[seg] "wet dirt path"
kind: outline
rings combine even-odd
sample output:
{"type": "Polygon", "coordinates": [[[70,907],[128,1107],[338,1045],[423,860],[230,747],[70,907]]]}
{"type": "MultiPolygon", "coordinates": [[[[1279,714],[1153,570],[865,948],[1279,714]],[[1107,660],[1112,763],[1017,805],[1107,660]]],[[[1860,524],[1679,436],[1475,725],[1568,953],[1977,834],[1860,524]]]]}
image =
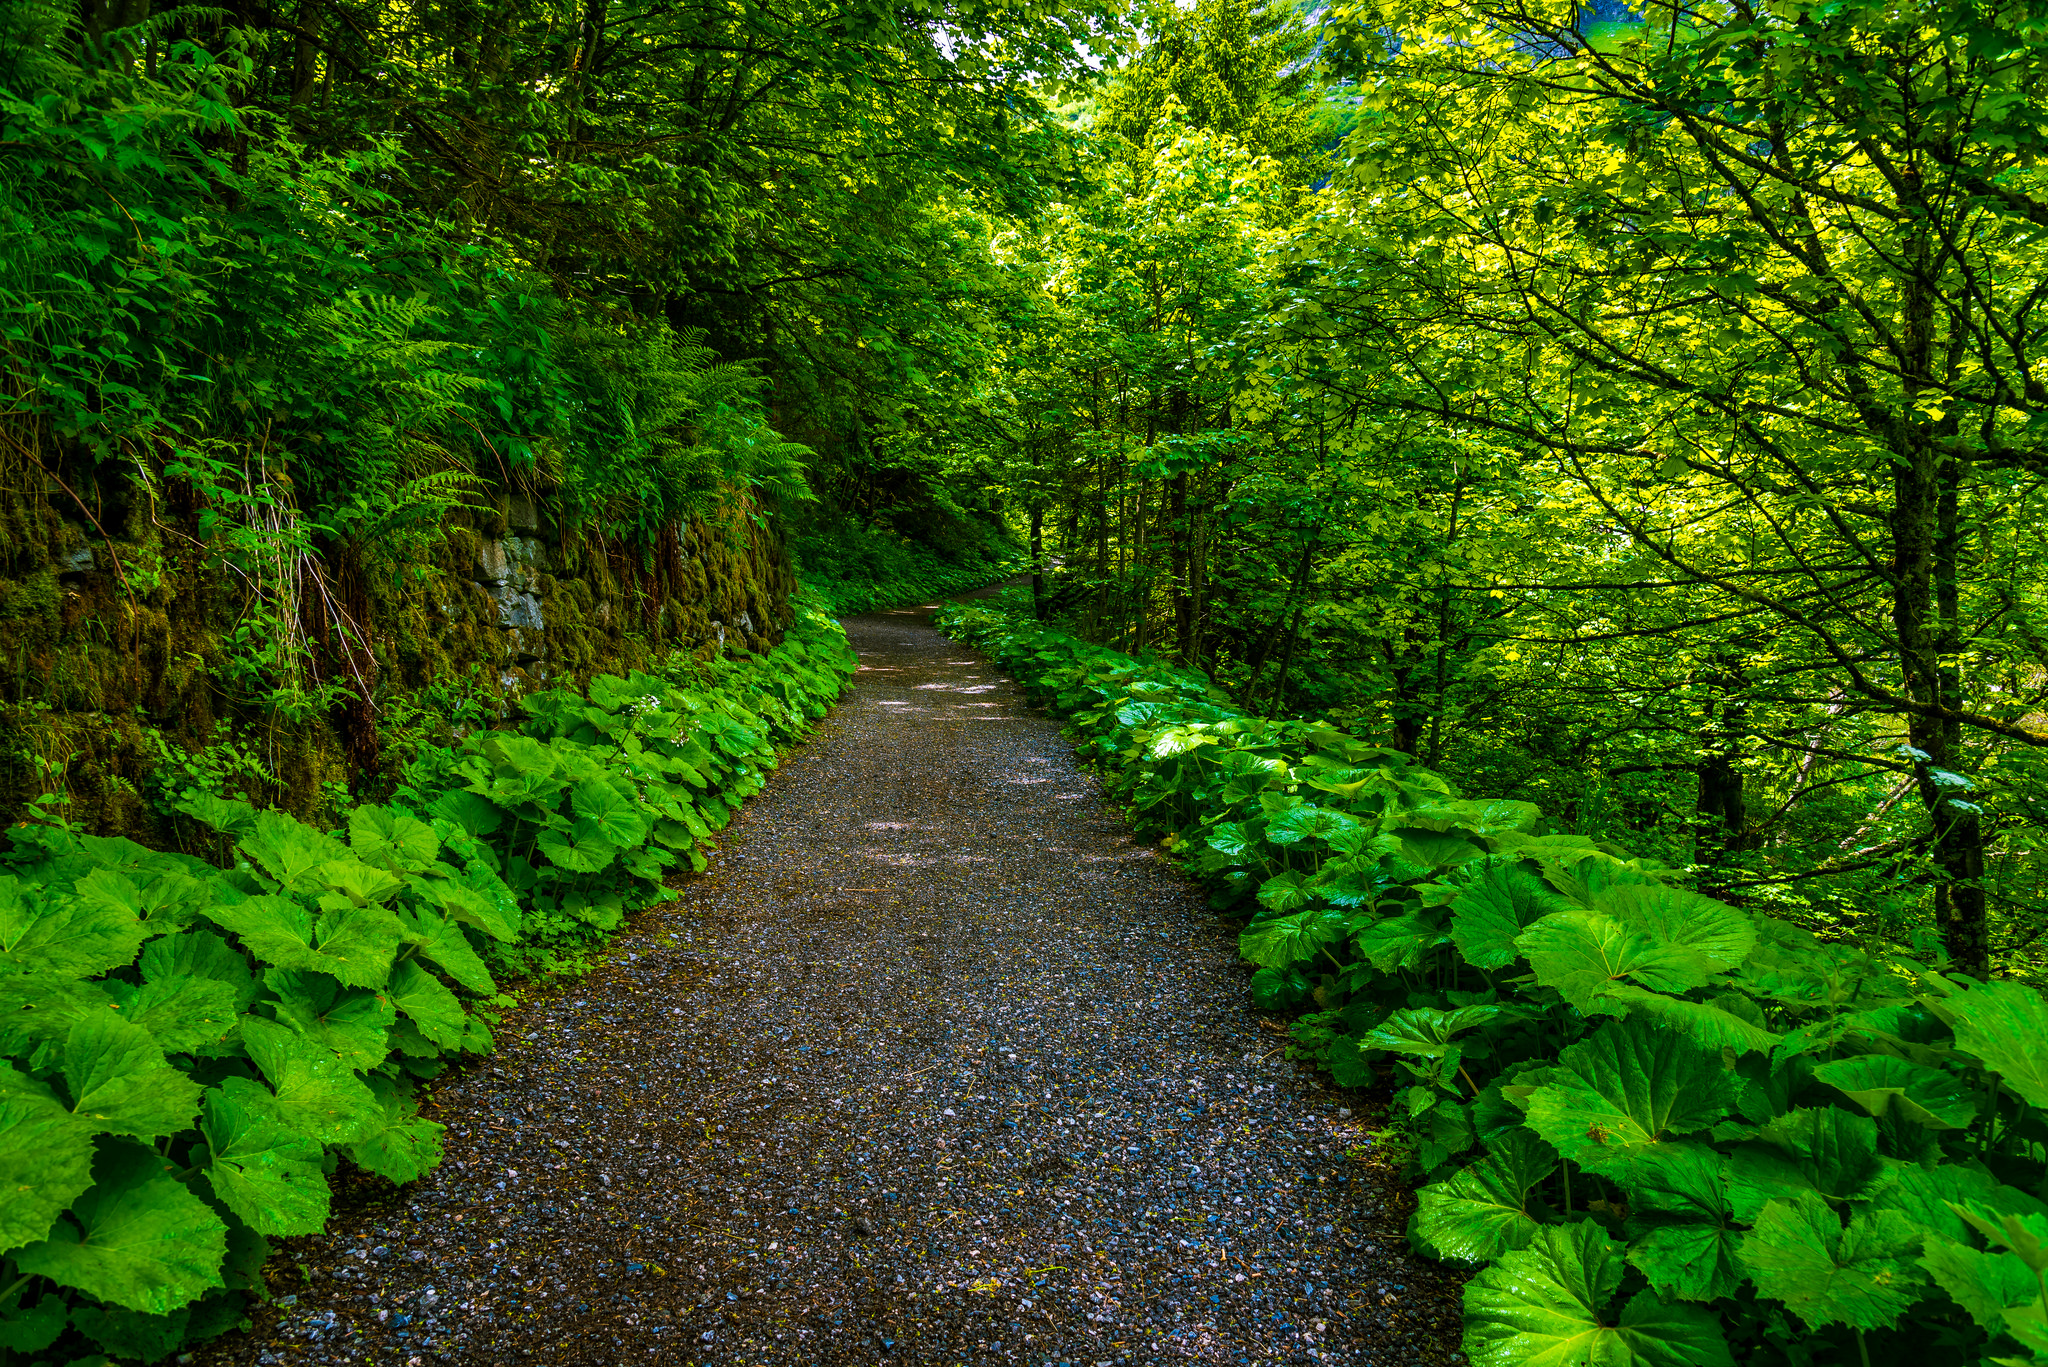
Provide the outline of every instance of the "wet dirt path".
{"type": "Polygon", "coordinates": [[[863,668],[842,704],[728,829],[710,873],[620,935],[597,973],[539,989],[499,1027],[501,1053],[438,1087],[432,1115],[448,1125],[448,1162],[413,1186],[340,1213],[333,1238],[300,1241],[280,1299],[255,1314],[255,1329],[204,1349],[200,1362],[462,1364],[1221,1363],[1442,1364],[1457,1350],[1455,1281],[1407,1253],[1400,1232],[1411,1200],[1378,1162],[1354,1159],[1371,1127],[1346,1098],[1294,1065],[1248,1005],[1232,930],[1113,816],[1050,722],[982,660],[932,631],[924,608],[849,621],[863,668]]]}

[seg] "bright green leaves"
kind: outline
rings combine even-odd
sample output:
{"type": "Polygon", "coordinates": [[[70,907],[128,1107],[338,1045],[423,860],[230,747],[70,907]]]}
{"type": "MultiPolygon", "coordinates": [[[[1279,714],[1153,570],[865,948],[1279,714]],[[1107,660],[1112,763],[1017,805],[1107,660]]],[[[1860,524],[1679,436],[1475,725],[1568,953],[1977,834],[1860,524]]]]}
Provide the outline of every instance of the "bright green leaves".
{"type": "Polygon", "coordinates": [[[183,1072],[170,1066],[150,1032],[107,1011],[86,1016],[71,1027],[62,1048],[62,1075],[71,1096],[73,1116],[89,1130],[151,1138],[176,1133],[189,1127],[197,1110],[200,1088],[183,1072]]]}
{"type": "Polygon", "coordinates": [[[1566,909],[1570,904],[1549,889],[1540,879],[1517,864],[1494,863],[1487,866],[1451,903],[1451,937],[1467,961],[1477,967],[1490,970],[1505,968],[1521,954],[1515,940],[1524,930],[1550,914],[1566,909]]]}
{"type": "Polygon", "coordinates": [[[421,1035],[436,1044],[452,1049],[460,1047],[467,1029],[467,1014],[460,1001],[450,989],[415,963],[408,961],[397,965],[387,989],[390,1003],[409,1018],[421,1035]]]}
{"type": "Polygon", "coordinates": [[[323,972],[350,986],[377,988],[384,982],[405,932],[394,914],[379,907],[359,907],[347,904],[315,914],[285,897],[267,896],[209,909],[208,917],[236,934],[253,955],[284,968],[323,972]]]}
{"type": "Polygon", "coordinates": [[[45,1236],[59,1213],[90,1185],[93,1148],[90,1129],[79,1123],[47,1086],[0,1061],[0,1253],[45,1236]]]}
{"type": "Polygon", "coordinates": [[[1544,918],[1515,940],[1516,946],[1530,961],[1539,983],[1556,988],[1565,999],[1582,1010],[1593,1009],[1604,986],[1629,980],[1656,992],[1682,992],[1705,983],[1712,971],[1699,956],[1681,946],[1662,944],[1608,917],[1566,912],[1544,918]]]}
{"type": "Polygon", "coordinates": [[[1493,1260],[1505,1252],[1527,1246],[1542,1226],[1530,1209],[1531,1193],[1558,1166],[1555,1152],[1527,1132],[1511,1132],[1480,1161],[1465,1168],[1446,1181],[1421,1188],[1411,1232],[1439,1257],[1470,1261],[1493,1260]]]}
{"type": "Polygon", "coordinates": [[[439,852],[440,840],[428,824],[388,808],[365,804],[352,809],[349,816],[350,848],[357,858],[374,867],[393,874],[421,873],[433,864],[439,852]]]}
{"type": "Polygon", "coordinates": [[[2041,1278],[2023,1258],[2007,1252],[1981,1251],[1953,1239],[1934,1235],[1926,1237],[1919,1265],[1987,1334],[1995,1336],[2006,1331],[2006,1313],[2028,1305],[2043,1294],[2041,1278]]]}
{"type": "Polygon", "coordinates": [[[1681,993],[1700,986],[1742,961],[1756,942],[1756,928],[1746,915],[1727,905],[1684,890],[1653,883],[1606,886],[1583,893],[1592,909],[1553,914],[1533,925],[1514,942],[1536,970],[1538,982],[1554,987],[1580,1010],[1598,1009],[1603,992],[1610,984],[1631,984],[1656,993],[1681,993]]]}
{"type": "Polygon", "coordinates": [[[132,911],[102,902],[89,904],[47,889],[31,888],[12,875],[0,877],[0,975],[37,973],[66,978],[83,978],[131,963],[140,944],[151,932],[132,911]]]}
{"type": "Polygon", "coordinates": [[[441,1162],[444,1126],[417,1117],[408,1095],[385,1079],[374,1077],[376,1115],[365,1128],[364,1136],[348,1148],[349,1157],[361,1167],[401,1184],[414,1180],[441,1162]]]}
{"type": "Polygon", "coordinates": [[[351,1143],[375,1125],[381,1112],[371,1092],[334,1052],[284,1026],[252,1018],[243,1027],[245,1045],[274,1091],[279,1114],[292,1129],[330,1144],[351,1143]]]}
{"type": "Polygon", "coordinates": [[[12,1255],[23,1273],[43,1276],[116,1305],[148,1314],[165,1314],[224,1284],[219,1272],[226,1249],[227,1227],[218,1215],[176,1179],[176,1166],[137,1144],[114,1143],[103,1149],[93,1164],[93,1186],[80,1195],[43,1241],[23,1247],[12,1255]]]}
{"type": "Polygon", "coordinates": [[[110,978],[101,987],[113,999],[120,1018],[143,1028],[165,1051],[198,1051],[222,1045],[235,1028],[240,1006],[234,984],[209,978],[184,975],[152,977],[138,987],[110,978]]]}
{"type": "Polygon", "coordinates": [[[1592,1223],[1542,1227],[1525,1248],[1507,1253],[1467,1283],[1465,1348],[1476,1367],[1580,1367],[1591,1362],[1606,1367],[1730,1367],[1732,1360],[1715,1316],[1694,1306],[1668,1304],[1651,1291],[1639,1292],[1616,1310],[1612,1303],[1625,1271],[1621,1248],[1592,1223]]]}
{"type": "Polygon", "coordinates": [[[1314,957],[1319,949],[1343,940],[1348,932],[1349,918],[1337,911],[1324,909],[1268,919],[1256,923],[1240,934],[1239,949],[1244,958],[1263,967],[1280,968],[1314,957]]]}
{"type": "Polygon", "coordinates": [[[2048,1107],[2048,1002],[2038,990],[2011,982],[1992,982],[1972,989],[1941,1004],[1954,1016],[1956,1044],[1978,1057],[2034,1107],[2048,1107]]]}
{"type": "Polygon", "coordinates": [[[328,975],[274,968],[265,974],[265,985],[273,995],[276,1019],[334,1053],[346,1066],[358,1073],[366,1072],[383,1062],[390,1050],[388,1031],[395,1019],[392,1001],[384,994],[343,987],[328,975]]]}
{"type": "Polygon", "coordinates": [[[1919,1243],[1912,1225],[1892,1211],[1861,1212],[1846,1219],[1821,1196],[1809,1192],[1792,1199],[1773,1200],[1761,1210],[1739,1256],[1761,1294],[1781,1301],[1811,1327],[1841,1324],[1863,1330],[1888,1327],[1919,1296],[1920,1270],[1912,1260],[1919,1243]]]}
{"type": "Polygon", "coordinates": [[[1617,1175],[1628,1171],[1631,1162],[1661,1142],[1705,1130],[1734,1109],[1736,1085],[1719,1058],[1673,1032],[1629,1021],[1609,1023],[1589,1039],[1565,1050],[1543,1084],[1528,1097],[1528,1125],[1566,1157],[1594,1172],[1617,1175]]]}
{"type": "Polygon", "coordinates": [[[288,1124],[273,1096],[254,1081],[230,1077],[206,1093],[201,1131],[212,1154],[206,1177],[214,1192],[236,1215],[260,1233],[268,1235],[310,1234],[321,1231],[328,1212],[330,1194],[323,1166],[321,1144],[288,1124]]]}

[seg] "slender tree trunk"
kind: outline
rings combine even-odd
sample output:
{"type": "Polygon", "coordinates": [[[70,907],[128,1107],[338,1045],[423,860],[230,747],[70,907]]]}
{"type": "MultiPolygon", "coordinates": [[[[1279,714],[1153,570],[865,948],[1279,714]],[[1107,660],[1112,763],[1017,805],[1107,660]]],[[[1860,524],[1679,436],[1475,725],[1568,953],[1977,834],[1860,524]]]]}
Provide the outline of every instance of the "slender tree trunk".
{"type": "Polygon", "coordinates": [[[1044,560],[1044,511],[1041,503],[1034,502],[1030,510],[1029,530],[1031,565],[1031,585],[1035,620],[1042,621],[1046,619],[1044,560]]]}
{"type": "Polygon", "coordinates": [[[1193,665],[1195,661],[1194,603],[1191,580],[1192,555],[1188,505],[1188,476],[1183,473],[1169,480],[1169,527],[1171,570],[1170,589],[1177,657],[1182,664],[1193,665]]]}
{"type": "MultiPolygon", "coordinates": [[[[1962,681],[1954,660],[1960,634],[1958,586],[1960,468],[1937,450],[1928,423],[1916,413],[1915,400],[1932,370],[1936,299],[1930,264],[1931,244],[1924,237],[1915,250],[1902,298],[1905,395],[1897,422],[1905,440],[1895,443],[1892,525],[1895,566],[1893,617],[1906,693],[1916,702],[1950,710],[1962,706],[1962,681]]],[[[1950,719],[1914,714],[1907,719],[1919,791],[1933,830],[1932,855],[1943,879],[1936,893],[1936,911],[1945,947],[1955,971],[1981,979],[1990,976],[1990,955],[1983,827],[1979,814],[1953,779],[1967,767],[1960,724],[1950,719]]]]}

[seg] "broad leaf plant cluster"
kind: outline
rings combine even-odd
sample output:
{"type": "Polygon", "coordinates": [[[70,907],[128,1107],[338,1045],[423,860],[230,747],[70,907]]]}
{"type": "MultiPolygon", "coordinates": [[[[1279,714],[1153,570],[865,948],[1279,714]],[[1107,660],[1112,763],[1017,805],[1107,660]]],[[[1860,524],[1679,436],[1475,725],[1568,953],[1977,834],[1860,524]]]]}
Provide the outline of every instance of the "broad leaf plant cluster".
{"type": "Polygon", "coordinates": [[[985,649],[1067,722],[1082,754],[1105,770],[1113,795],[1227,906],[1248,914],[1240,943],[1260,1007],[1298,1011],[1295,1049],[1353,1087],[1388,1076],[1424,1182],[1409,1233],[1422,1250],[1478,1269],[1465,1290],[1465,1348],[1479,1367],[1535,1363],[1676,1364],[1909,1360],[1937,1345],[1961,1361],[2048,1362],[2048,1206],[2041,1201],[2048,1165],[2047,1001],[2032,987],[1945,976],[1903,956],[1836,941],[1690,890],[1676,870],[1550,826],[1530,803],[1468,799],[1405,756],[1319,723],[1262,719],[1227,706],[1202,676],[1099,647],[987,606],[948,609],[946,630],[985,649]]]}
{"type": "Polygon", "coordinates": [[[192,797],[184,813],[219,834],[219,863],[43,823],[10,828],[0,860],[0,1329],[0,1353],[102,1352],[150,1361],[238,1322],[274,1237],[320,1232],[329,1213],[329,1176],[341,1161],[402,1184],[439,1162],[442,1126],[418,1114],[415,1089],[463,1054],[489,1052],[492,1035],[477,1006],[497,991],[495,976],[594,940],[632,910],[675,895],[663,880],[674,867],[704,868],[704,848],[776,761],[775,744],[795,738],[832,703],[853,665],[841,631],[814,609],[773,653],[667,676],[598,677],[585,694],[560,689],[528,696],[522,718],[416,760],[393,802],[355,806],[333,832],[223,797],[192,797]]]}

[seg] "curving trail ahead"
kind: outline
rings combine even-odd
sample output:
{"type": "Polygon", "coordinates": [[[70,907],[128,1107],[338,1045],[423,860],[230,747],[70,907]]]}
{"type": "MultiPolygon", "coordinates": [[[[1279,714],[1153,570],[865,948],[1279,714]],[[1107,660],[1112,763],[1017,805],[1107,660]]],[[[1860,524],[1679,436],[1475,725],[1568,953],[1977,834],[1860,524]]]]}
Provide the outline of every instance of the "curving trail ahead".
{"type": "Polygon", "coordinates": [[[199,1352],[201,1362],[459,1364],[1053,1363],[1448,1363],[1458,1347],[1456,1279],[1408,1254],[1400,1232],[1411,1200],[1382,1165],[1349,1158],[1371,1127],[1338,1094],[1292,1063],[1249,1008],[1231,930],[1113,816],[1048,719],[916,609],[849,620],[862,671],[841,705],[731,826],[711,869],[675,903],[638,917],[587,979],[546,985],[500,1025],[501,1054],[438,1087],[433,1115],[449,1126],[447,1164],[404,1191],[363,1200],[272,1266],[274,1284],[301,1287],[255,1315],[255,1329],[199,1352]]]}

